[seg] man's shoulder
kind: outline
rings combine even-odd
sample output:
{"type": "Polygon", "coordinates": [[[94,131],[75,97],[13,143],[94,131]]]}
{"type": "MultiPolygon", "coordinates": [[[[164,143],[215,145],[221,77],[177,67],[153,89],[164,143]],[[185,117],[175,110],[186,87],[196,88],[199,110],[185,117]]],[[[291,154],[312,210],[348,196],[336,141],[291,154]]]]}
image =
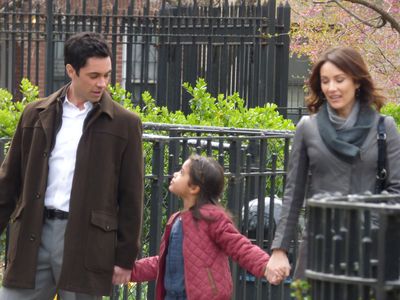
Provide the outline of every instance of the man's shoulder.
{"type": "Polygon", "coordinates": [[[112,104],[114,109],[115,117],[118,118],[125,118],[133,120],[140,120],[140,118],[138,114],[125,108],[121,105],[118,103],[114,101],[112,101],[112,104]]]}
{"type": "Polygon", "coordinates": [[[108,105],[108,110],[110,114],[111,118],[109,118],[110,123],[106,126],[115,134],[127,139],[137,137],[138,133],[140,136],[142,133],[142,123],[140,117],[134,112],[128,110],[123,107],[118,103],[112,100],[108,105]]]}
{"type": "Polygon", "coordinates": [[[48,97],[44,98],[41,98],[32,102],[28,103],[25,107],[23,113],[25,117],[27,116],[31,116],[39,114],[39,112],[43,109],[44,109],[50,105],[51,105],[51,99],[48,97]]]}
{"type": "Polygon", "coordinates": [[[104,110],[110,112],[113,117],[113,118],[117,120],[129,121],[140,121],[140,118],[138,114],[125,108],[119,103],[113,100],[110,94],[106,92],[103,96],[103,100],[101,101],[105,101],[104,108],[104,110]]]}
{"type": "Polygon", "coordinates": [[[56,103],[56,101],[60,96],[67,86],[65,86],[60,89],[52,94],[42,98],[40,98],[27,104],[24,109],[24,112],[35,112],[39,110],[45,109],[52,105],[56,103]]]}

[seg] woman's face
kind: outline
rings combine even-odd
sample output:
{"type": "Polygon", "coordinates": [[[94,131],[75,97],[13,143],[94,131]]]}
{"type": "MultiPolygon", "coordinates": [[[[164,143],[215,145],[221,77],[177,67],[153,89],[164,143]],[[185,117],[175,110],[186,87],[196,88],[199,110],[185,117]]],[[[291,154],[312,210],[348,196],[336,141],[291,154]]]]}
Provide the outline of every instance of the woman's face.
{"type": "Polygon", "coordinates": [[[344,72],[340,69],[330,62],[325,62],[320,69],[321,89],[325,96],[330,106],[336,111],[338,115],[344,118],[348,117],[356,100],[355,97],[356,90],[360,85],[354,81],[352,77],[344,72]]]}

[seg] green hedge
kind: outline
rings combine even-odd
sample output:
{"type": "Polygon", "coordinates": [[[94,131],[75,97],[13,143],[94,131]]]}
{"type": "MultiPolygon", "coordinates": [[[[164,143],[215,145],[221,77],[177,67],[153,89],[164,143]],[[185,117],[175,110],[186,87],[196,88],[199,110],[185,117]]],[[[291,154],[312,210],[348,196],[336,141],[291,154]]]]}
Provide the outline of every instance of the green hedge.
{"type": "MultiPolygon", "coordinates": [[[[156,105],[156,102],[149,92],[143,92],[142,97],[144,107],[133,106],[131,100],[131,94],[118,84],[108,87],[113,99],[128,109],[134,111],[139,114],[143,122],[149,122],[173,124],[201,125],[210,126],[217,126],[239,128],[252,128],[286,130],[293,130],[295,127],[292,121],[284,118],[279,113],[275,104],[267,104],[262,107],[250,108],[245,107],[244,101],[237,92],[226,97],[221,94],[214,97],[207,91],[207,85],[203,78],[197,80],[195,87],[185,82],[183,86],[188,93],[193,97],[190,102],[191,114],[185,115],[180,111],[170,112],[167,107],[160,107],[156,105]]],[[[22,111],[27,103],[38,99],[39,92],[38,87],[33,85],[28,79],[23,79],[20,86],[20,90],[23,96],[22,101],[13,101],[13,95],[4,89],[0,89],[0,137],[11,138],[14,132],[22,111]]]]}

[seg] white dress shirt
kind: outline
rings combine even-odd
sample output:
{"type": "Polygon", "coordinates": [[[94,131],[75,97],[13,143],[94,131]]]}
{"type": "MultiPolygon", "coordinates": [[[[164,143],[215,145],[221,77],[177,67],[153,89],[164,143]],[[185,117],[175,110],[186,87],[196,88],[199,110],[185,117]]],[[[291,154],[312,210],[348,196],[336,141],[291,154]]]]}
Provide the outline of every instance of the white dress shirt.
{"type": "Polygon", "coordinates": [[[73,179],[75,167],[77,149],[82,133],[84,121],[93,106],[91,102],[88,101],[84,103],[84,108],[81,110],[73,104],[65,96],[65,101],[63,102],[62,125],[56,137],[55,145],[49,158],[49,171],[44,203],[46,208],[62,210],[68,212],[73,179]]]}

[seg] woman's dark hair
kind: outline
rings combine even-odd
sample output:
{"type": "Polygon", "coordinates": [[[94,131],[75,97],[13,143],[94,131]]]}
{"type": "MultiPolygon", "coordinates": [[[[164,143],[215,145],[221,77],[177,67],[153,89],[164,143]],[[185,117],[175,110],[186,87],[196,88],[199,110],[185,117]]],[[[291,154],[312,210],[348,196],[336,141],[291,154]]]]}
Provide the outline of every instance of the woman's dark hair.
{"type": "Polygon", "coordinates": [[[355,83],[360,84],[358,98],[362,104],[373,105],[379,111],[384,104],[385,98],[380,94],[376,88],[369,72],[366,64],[359,52],[352,48],[348,47],[335,47],[329,49],[323,53],[320,59],[313,66],[310,77],[308,81],[309,93],[305,100],[310,113],[316,113],[326,99],[322,91],[320,73],[321,68],[327,61],[333,64],[347,75],[351,76],[355,83]]]}
{"type": "Polygon", "coordinates": [[[199,186],[200,190],[196,203],[191,209],[193,214],[194,218],[198,220],[203,219],[209,220],[200,214],[200,207],[207,204],[219,205],[219,199],[221,198],[224,188],[224,171],[221,165],[217,161],[210,157],[206,157],[197,155],[192,155],[190,158],[189,172],[190,180],[189,184],[199,186]]]}
{"type": "Polygon", "coordinates": [[[65,42],[64,49],[64,65],[70,64],[74,69],[79,76],[79,70],[86,65],[88,59],[92,57],[97,57],[102,58],[111,57],[111,52],[107,43],[101,34],[92,32],[82,32],[72,36],[65,42]]]}

